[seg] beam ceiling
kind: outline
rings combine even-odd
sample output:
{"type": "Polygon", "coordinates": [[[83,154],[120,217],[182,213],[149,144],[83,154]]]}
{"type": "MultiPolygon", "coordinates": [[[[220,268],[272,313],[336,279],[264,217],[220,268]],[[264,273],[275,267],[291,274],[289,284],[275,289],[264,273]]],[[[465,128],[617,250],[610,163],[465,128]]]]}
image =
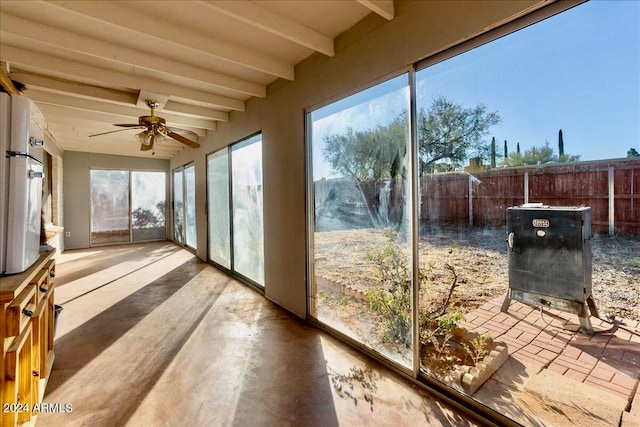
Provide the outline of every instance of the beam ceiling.
{"type": "MultiPolygon", "coordinates": [[[[140,152],[133,130],[88,138],[93,134],[115,130],[113,123],[136,123],[139,116],[150,115],[145,100],[152,97],[161,103],[155,114],[166,119],[167,125],[187,130],[194,140],[215,131],[218,122],[230,121],[230,112],[244,112],[246,100],[255,97],[266,97],[266,86],[278,79],[293,80],[297,64],[313,53],[330,56],[334,55],[334,38],[372,12],[389,19],[393,17],[393,2],[381,0],[312,1],[304,2],[278,1],[172,1],[150,2],[110,1],[39,1],[0,0],[0,58],[12,79],[28,85],[24,95],[33,99],[41,108],[48,123],[48,132],[62,149],[149,157],[151,152],[140,152]]],[[[154,151],[156,157],[168,158],[186,147],[174,140],[154,151]]]]}

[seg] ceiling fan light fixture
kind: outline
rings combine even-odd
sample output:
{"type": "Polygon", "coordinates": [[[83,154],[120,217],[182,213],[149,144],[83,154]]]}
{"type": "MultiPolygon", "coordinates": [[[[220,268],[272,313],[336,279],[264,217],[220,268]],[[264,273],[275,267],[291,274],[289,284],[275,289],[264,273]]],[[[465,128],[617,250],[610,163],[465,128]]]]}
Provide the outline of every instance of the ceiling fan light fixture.
{"type": "Polygon", "coordinates": [[[146,130],[137,134],[136,133],[136,137],[139,142],[144,145],[150,145],[151,141],[152,134],[146,130]]]}

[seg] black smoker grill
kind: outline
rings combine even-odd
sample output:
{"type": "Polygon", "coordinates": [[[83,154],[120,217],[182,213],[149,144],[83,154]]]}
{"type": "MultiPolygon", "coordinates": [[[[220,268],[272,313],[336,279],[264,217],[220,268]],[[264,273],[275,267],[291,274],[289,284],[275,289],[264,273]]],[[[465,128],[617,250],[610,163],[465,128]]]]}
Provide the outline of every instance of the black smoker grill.
{"type": "Polygon", "coordinates": [[[579,315],[582,332],[593,335],[589,314],[599,317],[592,295],[591,207],[552,207],[539,204],[526,204],[507,209],[507,218],[509,273],[509,289],[502,307],[502,312],[507,312],[511,299],[540,307],[552,308],[579,315]]]}

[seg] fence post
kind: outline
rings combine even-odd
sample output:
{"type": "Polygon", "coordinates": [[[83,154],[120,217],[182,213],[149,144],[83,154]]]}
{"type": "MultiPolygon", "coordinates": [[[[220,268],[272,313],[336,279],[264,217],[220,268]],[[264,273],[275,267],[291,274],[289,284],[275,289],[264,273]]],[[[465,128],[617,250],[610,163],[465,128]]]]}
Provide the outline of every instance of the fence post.
{"type": "Polygon", "coordinates": [[[608,221],[609,230],[608,232],[609,236],[614,236],[614,221],[615,215],[614,209],[615,205],[614,170],[614,166],[608,166],[608,200],[609,198],[608,221]]]}
{"type": "Polygon", "coordinates": [[[473,178],[470,174],[468,177],[468,191],[469,217],[469,226],[473,226],[473,178]]]}
{"type": "Polygon", "coordinates": [[[524,202],[525,204],[529,202],[529,172],[527,171],[525,172],[524,173],[524,202]]]}

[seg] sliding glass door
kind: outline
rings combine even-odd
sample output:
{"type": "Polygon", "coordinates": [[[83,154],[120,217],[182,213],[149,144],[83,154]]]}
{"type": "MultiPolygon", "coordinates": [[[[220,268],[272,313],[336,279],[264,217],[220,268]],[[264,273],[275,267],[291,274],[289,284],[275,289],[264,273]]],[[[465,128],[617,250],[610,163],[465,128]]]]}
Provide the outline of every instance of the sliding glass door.
{"type": "Polygon", "coordinates": [[[320,321],[407,368],[412,368],[413,355],[412,334],[413,324],[411,218],[409,111],[409,74],[404,74],[310,113],[308,119],[310,131],[312,183],[308,193],[314,198],[310,208],[312,215],[313,288],[311,292],[311,314],[320,321]]]}
{"type": "Polygon", "coordinates": [[[197,246],[197,238],[195,200],[195,167],[192,163],[184,167],[184,201],[185,211],[184,215],[185,219],[185,243],[187,246],[195,249],[197,246]]]}
{"type": "MultiPolygon", "coordinates": [[[[528,27],[520,20],[415,65],[411,72],[307,113],[309,284],[309,315],[338,334],[397,363],[405,373],[508,426],[507,418],[525,425],[555,425],[578,419],[585,425],[616,425],[636,408],[639,369],[614,350],[623,345],[627,353],[640,354],[640,341],[633,342],[633,330],[619,330],[618,325],[637,325],[640,270],[631,268],[628,259],[638,259],[637,173],[640,107],[638,2],[589,2],[528,27]]],[[[527,18],[526,22],[546,18],[565,6],[556,4],[527,18]]]]}
{"type": "Polygon", "coordinates": [[[207,192],[208,214],[209,249],[209,256],[212,261],[227,269],[231,269],[230,221],[229,186],[229,160],[228,151],[226,148],[215,153],[211,154],[207,157],[207,192]]]}
{"type": "Polygon", "coordinates": [[[264,287],[264,253],[262,187],[262,137],[258,134],[207,156],[207,195],[209,236],[209,257],[212,262],[231,271],[250,283],[260,287],[264,287]]]}
{"type": "Polygon", "coordinates": [[[165,218],[166,176],[165,172],[130,171],[116,170],[100,170],[96,169],[90,171],[91,195],[91,227],[90,242],[91,246],[120,243],[128,243],[134,241],[161,240],[166,238],[165,229],[165,218]]]}
{"type": "Polygon", "coordinates": [[[232,194],[234,270],[260,285],[264,285],[264,257],[262,187],[262,140],[260,134],[232,146],[231,150],[232,166],[232,194]]]}
{"type": "Polygon", "coordinates": [[[195,168],[194,164],[189,164],[173,170],[173,196],[174,240],[193,249],[197,248],[197,234],[195,204],[195,168]]]}
{"type": "Polygon", "coordinates": [[[159,240],[166,238],[165,223],[166,175],[165,172],[139,172],[135,171],[131,173],[131,193],[132,237],[133,241],[159,240]]]}
{"type": "Polygon", "coordinates": [[[91,194],[91,225],[90,242],[91,246],[121,243],[127,243],[131,242],[130,217],[130,171],[112,170],[90,170],[91,194]]]}
{"type": "Polygon", "coordinates": [[[184,211],[184,197],[183,172],[184,168],[181,167],[173,171],[173,218],[174,240],[179,243],[184,244],[185,240],[184,211]]]}

